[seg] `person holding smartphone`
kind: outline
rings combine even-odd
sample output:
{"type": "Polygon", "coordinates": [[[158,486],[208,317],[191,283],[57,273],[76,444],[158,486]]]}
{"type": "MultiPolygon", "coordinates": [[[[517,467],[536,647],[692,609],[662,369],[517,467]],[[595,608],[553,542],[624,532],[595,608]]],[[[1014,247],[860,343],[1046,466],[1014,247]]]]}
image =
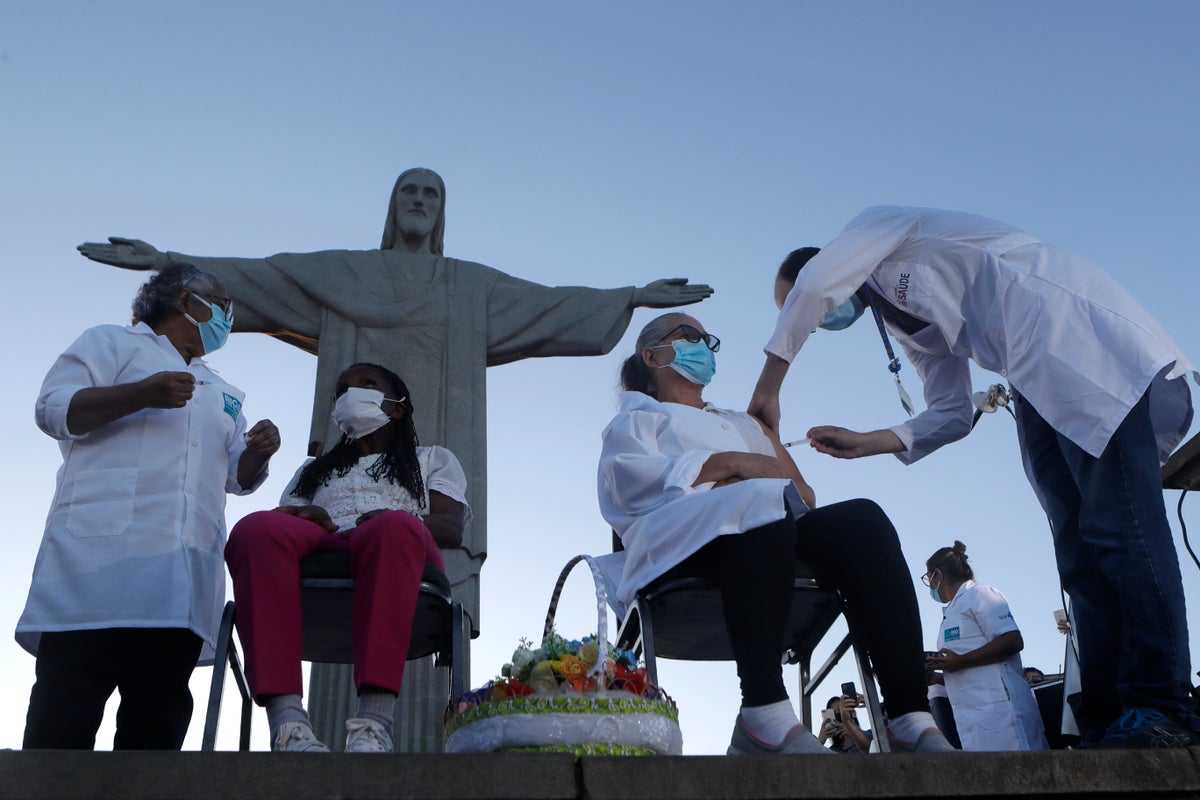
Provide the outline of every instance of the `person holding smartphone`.
{"type": "Polygon", "coordinates": [[[863,731],[859,724],[855,709],[864,705],[861,696],[853,695],[831,697],[827,704],[818,738],[822,744],[830,742],[830,750],[839,753],[866,753],[870,751],[874,733],[870,731],[863,731]]]}

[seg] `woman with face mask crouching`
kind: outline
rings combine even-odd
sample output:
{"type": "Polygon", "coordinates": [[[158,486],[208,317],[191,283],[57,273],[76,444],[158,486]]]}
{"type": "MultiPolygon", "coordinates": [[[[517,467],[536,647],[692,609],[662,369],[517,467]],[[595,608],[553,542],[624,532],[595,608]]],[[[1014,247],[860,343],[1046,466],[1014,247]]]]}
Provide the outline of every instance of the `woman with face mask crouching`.
{"type": "Polygon", "coordinates": [[[210,660],[224,598],[225,494],[250,494],[265,480],[267,464],[281,443],[275,426],[265,419],[249,429],[242,411],[244,395],[210,368],[203,358],[224,345],[233,321],[233,306],[222,284],[190,265],[175,265],[154,276],[137,292],[131,326],[103,325],[87,330],[53,363],[35,404],[37,425],[60,444],[63,460],[24,612],[16,628],[16,641],[38,658],[23,743],[27,749],[92,749],[109,696],[120,691],[113,749],[180,749],[193,714],[188,679],[205,652],[210,660]]]}
{"type": "Polygon", "coordinates": [[[404,382],[389,370],[375,364],[355,364],[340,374],[333,417],[344,436],[334,448],[303,464],[284,491],[279,508],[249,515],[235,526],[225,551],[238,607],[236,624],[245,649],[247,676],[256,701],[267,708],[273,751],[328,752],[328,747],[317,739],[302,705],[300,560],[318,550],[345,550],[350,552],[355,594],[352,628],[358,710],[347,722],[346,752],[391,752],[395,702],[402,681],[421,578],[427,564],[444,570],[440,549],[459,547],[468,513],[465,474],[457,458],[443,447],[418,447],[412,399],[404,382]]]}
{"type": "Polygon", "coordinates": [[[620,410],[605,430],[597,483],[602,514],[622,541],[626,560],[617,596],[627,606],[641,587],[683,565],[712,574],[718,583],[741,684],[742,705],[735,722],[728,754],[829,753],[799,721],[783,683],[781,656],[798,557],[815,565],[824,586],[839,591],[846,601],[848,621],[873,660],[890,715],[889,732],[895,750],[951,751],[928,710],[920,620],[915,595],[895,530],[882,510],[870,500],[854,500],[817,508],[813,492],[776,436],[747,414],[715,408],[704,401],[702,392],[715,373],[715,354],[721,343],[695,319],[675,312],[655,319],[640,332],[635,353],[623,364],[620,410]]]}

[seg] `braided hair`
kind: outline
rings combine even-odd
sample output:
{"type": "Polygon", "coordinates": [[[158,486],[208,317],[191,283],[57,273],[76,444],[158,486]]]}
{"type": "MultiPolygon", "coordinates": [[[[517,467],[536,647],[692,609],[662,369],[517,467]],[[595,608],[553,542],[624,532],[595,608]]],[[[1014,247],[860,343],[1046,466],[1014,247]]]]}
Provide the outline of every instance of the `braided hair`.
{"type": "Polygon", "coordinates": [[[941,569],[947,580],[957,583],[974,579],[974,574],[966,556],[966,544],[956,540],[952,547],[941,547],[926,562],[927,569],[930,573],[935,569],[941,569]]]}
{"type": "MultiPolygon", "coordinates": [[[[408,387],[398,375],[382,366],[371,363],[356,363],[346,370],[358,368],[376,371],[392,388],[390,395],[394,398],[407,398],[400,402],[410,411],[403,419],[390,421],[387,425],[394,426],[392,435],[385,449],[367,470],[368,476],[377,481],[385,481],[401,486],[409,492],[421,508],[425,508],[425,488],[417,454],[419,442],[413,419],[414,409],[408,387]]],[[[361,457],[352,439],[344,435],[337,445],[309,463],[302,471],[292,495],[311,500],[319,488],[328,484],[332,477],[344,477],[357,464],[361,457]]]]}

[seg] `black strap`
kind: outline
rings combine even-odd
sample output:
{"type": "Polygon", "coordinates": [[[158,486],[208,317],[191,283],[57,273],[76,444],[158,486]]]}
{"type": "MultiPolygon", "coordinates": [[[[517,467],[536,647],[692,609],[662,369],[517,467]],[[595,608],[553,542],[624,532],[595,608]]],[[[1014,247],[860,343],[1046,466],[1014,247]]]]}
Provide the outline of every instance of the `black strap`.
{"type": "Polygon", "coordinates": [[[882,315],[878,308],[874,298],[868,294],[868,304],[871,309],[884,345],[889,360],[888,367],[889,371],[894,374],[898,375],[901,369],[901,363],[895,354],[889,337],[887,333],[882,315]]]}

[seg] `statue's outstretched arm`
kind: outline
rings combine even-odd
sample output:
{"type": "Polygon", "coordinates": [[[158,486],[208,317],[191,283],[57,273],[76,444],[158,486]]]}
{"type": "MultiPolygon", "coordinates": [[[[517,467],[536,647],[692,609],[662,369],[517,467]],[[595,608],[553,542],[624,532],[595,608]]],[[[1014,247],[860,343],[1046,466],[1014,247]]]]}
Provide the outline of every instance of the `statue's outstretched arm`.
{"type": "Polygon", "coordinates": [[[119,237],[109,237],[107,243],[89,242],[81,244],[77,248],[80,253],[91,260],[125,269],[140,271],[162,270],[171,264],[170,256],[142,240],[119,237]]]}

